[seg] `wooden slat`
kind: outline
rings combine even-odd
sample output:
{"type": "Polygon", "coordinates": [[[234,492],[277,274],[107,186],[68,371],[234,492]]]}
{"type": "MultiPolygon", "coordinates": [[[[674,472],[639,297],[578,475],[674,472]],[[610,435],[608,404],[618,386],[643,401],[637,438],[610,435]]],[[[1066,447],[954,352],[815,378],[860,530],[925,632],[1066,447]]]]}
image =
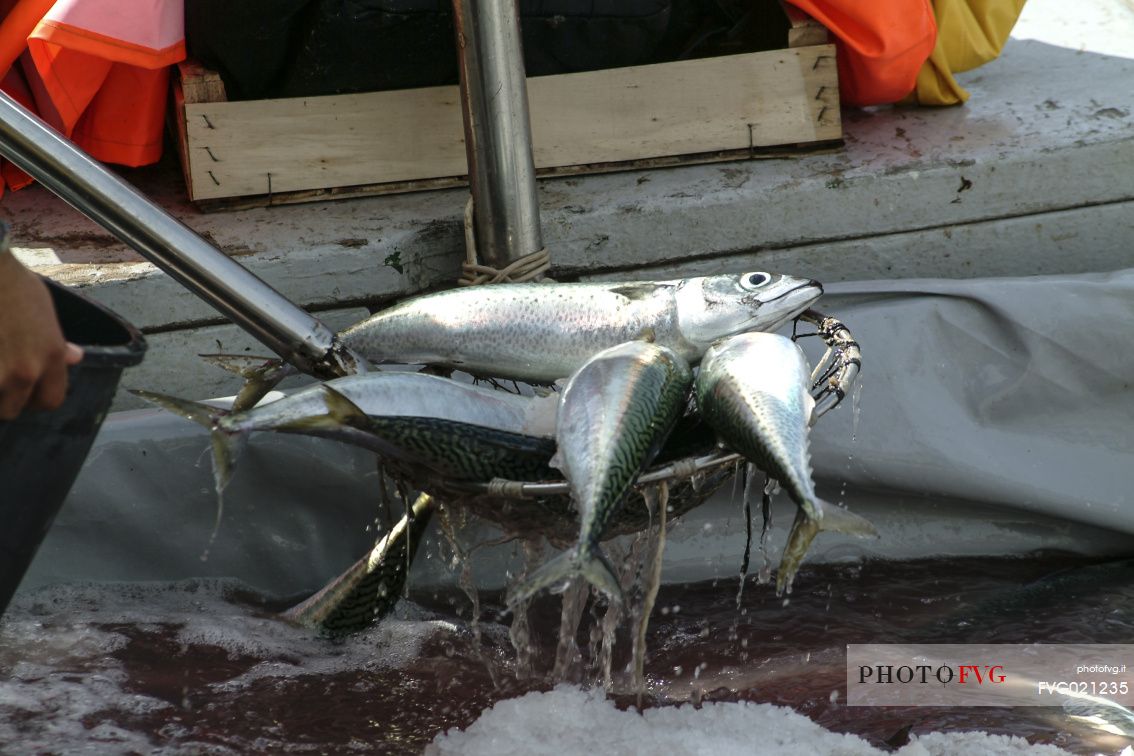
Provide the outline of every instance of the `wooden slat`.
{"type": "MultiPolygon", "coordinates": [[[[778,159],[806,154],[833,152],[842,146],[842,140],[829,141],[702,153],[691,155],[668,156],[610,163],[576,165],[536,169],[539,178],[561,177],[627,171],[640,171],[750,159],[778,159]]],[[[335,187],[258,195],[198,200],[195,204],[202,211],[209,212],[303,203],[317,201],[375,196],[467,186],[467,176],[435,178],[434,179],[335,187]]]]}
{"type": "Polygon", "coordinates": [[[218,73],[205,67],[195,60],[189,59],[178,64],[178,77],[183,93],[184,103],[223,102],[227,101],[227,94],[223,81],[218,73]]]}
{"type": "MultiPolygon", "coordinates": [[[[827,45],[530,79],[528,83],[535,163],[541,170],[587,164],[611,164],[667,156],[753,149],[773,145],[841,139],[834,47],[827,45]]],[[[194,200],[460,177],[467,171],[457,87],[443,87],[351,95],[224,103],[185,103],[185,120],[194,200]]]]}
{"type": "Polygon", "coordinates": [[[828,30],[819,22],[802,10],[787,2],[780,2],[789,22],[788,39],[788,47],[793,48],[825,44],[829,41],[828,30]]]}

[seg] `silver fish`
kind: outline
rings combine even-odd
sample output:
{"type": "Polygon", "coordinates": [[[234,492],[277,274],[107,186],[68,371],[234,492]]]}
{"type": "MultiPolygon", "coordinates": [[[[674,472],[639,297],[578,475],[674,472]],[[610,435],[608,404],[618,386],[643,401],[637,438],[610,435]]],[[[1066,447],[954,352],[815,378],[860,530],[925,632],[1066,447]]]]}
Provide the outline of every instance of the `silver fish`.
{"type": "Polygon", "coordinates": [[[561,586],[578,574],[616,602],[624,600],[619,581],[598,544],[610,521],[622,505],[640,471],[653,459],[685,406],[693,376],[686,360],[667,348],[638,340],[613,347],[598,353],[570,377],[561,395],[556,434],[558,449],[550,464],[562,470],[571,487],[573,501],[580,515],[580,533],[575,547],[546,564],[509,593],[508,604],[519,604],[543,588],[561,586]]]}
{"type": "Polygon", "coordinates": [[[795,575],[812,540],[821,529],[863,536],[878,535],[870,522],[820,498],[814,492],[808,435],[815,401],[809,393],[810,373],[805,357],[794,341],[775,334],[747,333],[727,338],[707,350],[694,385],[698,408],[723,444],[739,453],[781,484],[799,508],[788,539],[777,578],[777,593],[789,591],[795,575]]]}
{"type": "Polygon", "coordinates": [[[369,552],[309,598],[281,614],[285,620],[318,630],[321,635],[339,637],[363,630],[391,612],[400,598],[421,538],[437,505],[429,494],[422,493],[395,526],[380,539],[369,552]]]}
{"type": "Polygon", "coordinates": [[[392,456],[400,456],[400,449],[387,437],[376,432],[376,425],[365,418],[432,418],[521,436],[549,439],[555,435],[557,396],[537,397],[520,396],[421,373],[383,372],[344,377],[312,386],[278,400],[235,414],[212,406],[146,391],[134,390],[134,394],[211,430],[217,492],[222,492],[231,477],[233,465],[249,433],[259,431],[278,431],[330,437],[392,456]]]}
{"type": "MultiPolygon", "coordinates": [[[[811,280],[762,271],[663,281],[568,283],[528,283],[460,288],[417,297],[385,309],[339,333],[340,344],[374,363],[426,364],[453,367],[480,375],[546,383],[567,377],[598,351],[632,340],[646,338],[671,349],[692,365],[714,341],[737,332],[774,330],[813,304],[822,294],[822,285],[811,280]]],[[[253,363],[223,356],[210,356],[211,361],[243,376],[248,381],[238,407],[250,406],[283,376],[296,371],[275,361],[253,363]]]]}

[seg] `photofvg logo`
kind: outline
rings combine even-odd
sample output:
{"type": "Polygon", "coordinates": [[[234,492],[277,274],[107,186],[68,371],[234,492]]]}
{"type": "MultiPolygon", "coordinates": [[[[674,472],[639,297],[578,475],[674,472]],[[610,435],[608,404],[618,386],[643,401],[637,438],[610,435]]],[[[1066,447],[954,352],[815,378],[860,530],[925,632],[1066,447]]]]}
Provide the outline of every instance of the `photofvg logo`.
{"type": "Polygon", "coordinates": [[[1134,705],[1134,645],[1070,644],[1009,645],[1005,644],[923,644],[919,645],[867,644],[847,646],[847,676],[848,704],[854,706],[1058,706],[1092,704],[1107,707],[1134,705]]]}

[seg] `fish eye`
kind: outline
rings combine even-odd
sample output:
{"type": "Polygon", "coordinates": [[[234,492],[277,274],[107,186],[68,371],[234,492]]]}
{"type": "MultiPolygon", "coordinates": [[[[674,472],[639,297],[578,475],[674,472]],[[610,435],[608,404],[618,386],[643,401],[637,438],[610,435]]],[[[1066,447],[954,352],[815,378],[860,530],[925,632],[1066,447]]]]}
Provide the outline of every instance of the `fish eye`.
{"type": "Polygon", "coordinates": [[[748,273],[743,275],[740,282],[742,287],[748,290],[760,288],[766,285],[773,279],[769,273],[763,272],[748,273]]]}

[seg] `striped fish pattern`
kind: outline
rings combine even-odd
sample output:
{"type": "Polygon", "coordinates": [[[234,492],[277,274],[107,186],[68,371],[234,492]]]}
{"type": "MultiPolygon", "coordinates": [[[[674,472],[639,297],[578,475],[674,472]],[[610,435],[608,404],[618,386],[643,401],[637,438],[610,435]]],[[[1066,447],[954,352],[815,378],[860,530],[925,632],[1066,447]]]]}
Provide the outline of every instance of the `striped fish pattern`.
{"type": "Polygon", "coordinates": [[[572,498],[580,518],[580,533],[575,547],[548,563],[510,593],[508,604],[519,604],[543,588],[559,587],[578,574],[615,601],[622,601],[621,585],[598,545],[608,525],[623,504],[640,471],[651,462],[685,407],[693,375],[686,361],[668,348],[637,340],[599,352],[570,377],[562,393],[557,418],[557,452],[551,464],[561,470],[571,487],[572,498]]]}
{"type": "Polygon", "coordinates": [[[282,619],[316,630],[326,637],[340,637],[363,630],[391,612],[402,595],[411,564],[422,536],[431,519],[436,504],[430,495],[422,493],[416,500],[409,511],[375,546],[369,553],[311,597],[280,615],[282,619]]]}
{"type": "Polygon", "coordinates": [[[809,431],[815,401],[809,392],[810,374],[804,354],[792,340],[776,334],[748,333],[721,340],[707,351],[695,383],[696,404],[705,420],[714,429],[723,445],[735,450],[780,484],[799,508],[786,545],[777,577],[777,593],[788,592],[803,558],[813,539],[823,529],[864,536],[877,534],[870,522],[818,497],[814,489],[809,447],[809,431]]]}

